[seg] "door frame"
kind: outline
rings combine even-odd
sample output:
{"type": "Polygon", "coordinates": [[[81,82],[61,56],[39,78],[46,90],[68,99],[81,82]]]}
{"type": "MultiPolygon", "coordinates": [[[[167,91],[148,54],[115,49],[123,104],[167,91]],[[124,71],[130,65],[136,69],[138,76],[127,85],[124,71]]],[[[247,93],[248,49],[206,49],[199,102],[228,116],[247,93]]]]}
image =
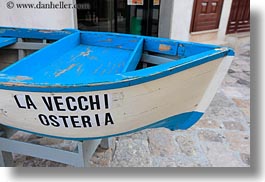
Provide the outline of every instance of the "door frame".
{"type": "MultiPolygon", "coordinates": [[[[239,19],[240,8],[240,6],[241,8],[240,3],[243,3],[243,1],[238,1],[238,6],[237,4],[236,8],[237,9],[233,8],[233,4],[234,4],[236,0],[232,0],[231,8],[228,19],[227,24],[226,31],[226,35],[229,34],[239,33],[244,32],[249,32],[251,27],[250,26],[250,0],[249,1],[248,3],[247,1],[245,5],[249,5],[249,8],[247,9],[249,13],[248,16],[249,16],[248,23],[249,24],[241,24],[241,26],[242,26],[244,26],[242,31],[242,27],[240,31],[240,20],[241,21],[243,21],[239,19]],[[232,11],[235,11],[236,15],[236,20],[235,27],[234,31],[229,32],[229,26],[232,16],[231,18],[232,14],[232,11]]],[[[241,12],[245,10],[246,10],[246,6],[243,6],[243,9],[241,9],[241,12]]],[[[241,14],[241,16],[245,16],[245,14],[243,13],[244,15],[241,14]]],[[[243,20],[244,21],[246,21],[247,20],[243,20]]]]}
{"type": "MultiPolygon", "coordinates": [[[[194,0],[193,4],[192,13],[190,27],[190,33],[195,32],[202,32],[200,31],[195,31],[193,30],[193,26],[195,22],[196,10],[197,5],[199,0],[194,0]]],[[[221,7],[220,11],[218,15],[218,22],[215,22],[218,24],[218,28],[206,30],[201,30],[204,31],[209,31],[214,30],[219,28],[222,15],[224,3],[225,0],[220,0],[222,1],[221,3],[221,7]]]]}

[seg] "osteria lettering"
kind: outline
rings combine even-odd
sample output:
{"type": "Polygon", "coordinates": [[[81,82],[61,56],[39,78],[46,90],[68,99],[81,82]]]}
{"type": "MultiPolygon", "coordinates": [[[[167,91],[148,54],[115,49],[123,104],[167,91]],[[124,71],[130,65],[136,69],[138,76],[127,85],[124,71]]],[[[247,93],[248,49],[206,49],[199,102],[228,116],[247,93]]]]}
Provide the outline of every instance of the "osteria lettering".
{"type": "Polygon", "coordinates": [[[34,97],[29,94],[20,94],[18,95],[14,95],[14,100],[18,108],[25,110],[32,111],[32,113],[36,113],[34,117],[38,121],[40,125],[47,127],[53,127],[76,128],[82,128],[101,127],[105,126],[114,125],[113,117],[110,111],[111,105],[111,98],[110,94],[86,95],[73,96],[59,95],[42,96],[34,97]]]}

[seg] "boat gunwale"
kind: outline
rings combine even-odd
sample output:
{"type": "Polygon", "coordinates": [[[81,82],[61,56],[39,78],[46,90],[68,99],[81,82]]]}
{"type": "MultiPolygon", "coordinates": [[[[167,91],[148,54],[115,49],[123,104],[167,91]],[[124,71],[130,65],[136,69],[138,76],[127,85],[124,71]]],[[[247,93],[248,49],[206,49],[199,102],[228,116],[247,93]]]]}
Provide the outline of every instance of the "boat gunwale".
{"type": "MultiPolygon", "coordinates": [[[[233,56],[230,51],[234,52],[229,48],[218,48],[213,50],[205,52],[200,54],[166,63],[161,65],[147,68],[114,75],[108,75],[100,77],[101,78],[97,77],[98,81],[84,83],[74,84],[61,84],[37,83],[32,83],[30,79],[20,80],[17,79],[17,76],[13,77],[9,77],[6,75],[0,74],[0,89],[21,91],[42,92],[75,92],[96,91],[126,87],[140,84],[162,78],[194,67],[208,62],[213,61],[226,56],[233,56]]],[[[91,77],[90,80],[94,80],[91,77]]]]}
{"type": "Polygon", "coordinates": [[[21,38],[43,39],[52,40],[58,40],[77,32],[79,32],[78,30],[72,29],[71,28],[67,29],[57,30],[45,29],[27,28],[10,27],[0,26],[0,36],[10,37],[21,38]]]}
{"type": "MultiPolygon", "coordinates": [[[[74,92],[97,91],[102,90],[113,89],[141,84],[146,82],[151,81],[171,75],[194,67],[226,56],[234,56],[234,52],[231,48],[218,46],[214,45],[197,43],[172,40],[165,38],[155,38],[155,41],[160,41],[160,43],[167,42],[173,44],[177,44],[174,46],[196,46],[206,48],[210,50],[208,50],[191,56],[176,60],[156,66],[151,67],[127,72],[110,75],[104,75],[100,77],[96,76],[92,76],[84,83],[67,84],[67,83],[62,84],[58,83],[34,83],[32,78],[21,75],[8,75],[3,73],[4,70],[0,71],[0,89],[9,90],[23,91],[40,92],[74,92]]],[[[116,33],[102,32],[93,32],[87,31],[89,33],[95,33],[99,35],[106,35],[127,37],[147,40],[154,39],[153,37],[133,35],[116,33]]],[[[60,39],[56,42],[62,41],[70,36],[72,36],[83,33],[87,33],[85,31],[73,30],[69,29],[70,34],[60,39]]],[[[29,29],[30,30],[36,31],[40,32],[41,31],[45,32],[45,30],[29,29]]],[[[53,44],[46,47],[38,51],[44,50],[53,44]]],[[[9,66],[8,68],[15,66],[16,63],[9,66]]],[[[25,31],[28,29],[23,29],[21,30],[25,31]]],[[[172,54],[169,51],[168,55],[172,54]]],[[[62,31],[69,31],[66,29],[62,31]]],[[[17,29],[11,28],[13,30],[17,29]]]]}

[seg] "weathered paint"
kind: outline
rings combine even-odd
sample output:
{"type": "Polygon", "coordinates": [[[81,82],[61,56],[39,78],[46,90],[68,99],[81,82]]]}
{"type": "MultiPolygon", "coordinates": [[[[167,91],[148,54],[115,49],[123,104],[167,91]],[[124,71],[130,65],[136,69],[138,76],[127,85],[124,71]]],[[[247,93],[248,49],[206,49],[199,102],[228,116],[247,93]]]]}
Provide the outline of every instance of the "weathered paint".
{"type": "MultiPolygon", "coordinates": [[[[46,78],[38,77],[33,80],[28,80],[19,82],[15,80],[10,79],[10,77],[6,77],[6,73],[11,74],[10,70],[3,71],[2,77],[0,74],[0,88],[7,89],[25,91],[29,90],[35,92],[64,92],[91,91],[111,89],[127,87],[128,86],[140,84],[171,75],[197,66],[223,57],[228,54],[229,50],[212,50],[206,52],[164,64],[157,66],[149,68],[136,71],[110,75],[94,76],[93,75],[85,77],[76,77],[68,80],[64,79],[58,80],[56,78],[47,82],[39,81],[46,78]]],[[[19,73],[19,68],[14,70],[19,73]]]]}
{"type": "MultiPolygon", "coordinates": [[[[73,31],[69,35],[63,36],[57,41],[10,66],[0,72],[0,113],[1,123],[6,125],[24,130],[51,136],[74,139],[92,139],[122,134],[150,127],[166,127],[172,130],[179,129],[187,129],[199,119],[212,98],[212,91],[220,84],[220,72],[226,72],[230,62],[223,65],[222,61],[228,62],[223,58],[234,54],[231,49],[216,46],[177,41],[166,39],[121,34],[73,31]],[[158,53],[157,58],[162,55],[167,55],[173,57],[165,59],[166,63],[145,69],[135,70],[144,52],[158,53]],[[27,66],[34,62],[33,67],[27,66]],[[218,84],[212,84],[217,80],[218,84]],[[179,120],[173,123],[173,119],[179,120]],[[175,61],[174,57],[179,57],[175,61]]],[[[35,38],[39,36],[27,34],[27,38],[35,38]]],[[[39,31],[35,30],[39,33],[47,33],[47,31],[39,31]]]]}
{"type": "MultiPolygon", "coordinates": [[[[101,91],[65,93],[23,92],[5,90],[1,90],[0,97],[2,98],[0,106],[1,123],[10,126],[33,132],[40,133],[47,135],[68,138],[94,138],[115,135],[124,133],[148,126],[171,117],[185,113],[189,113],[194,111],[199,103],[221,60],[204,64],[167,77],[129,87],[101,91]],[[103,97],[107,95],[108,101],[103,97]],[[92,100],[88,101],[91,95],[92,100]],[[64,123],[67,122],[67,128],[64,123]],[[98,102],[96,101],[98,96],[98,102]]],[[[174,128],[171,122],[170,126],[164,126],[174,129],[187,128],[192,122],[185,123],[182,119],[174,128]]],[[[192,120],[194,124],[197,121],[192,120]]]]}
{"type": "Polygon", "coordinates": [[[34,75],[34,81],[41,83],[45,83],[47,79],[54,80],[54,83],[59,83],[63,84],[64,80],[71,80],[74,82],[79,82],[81,78],[85,80],[92,76],[90,75],[99,76],[125,72],[135,69],[141,57],[143,48],[143,39],[134,37],[130,40],[135,40],[134,43],[126,42],[128,36],[120,36],[108,35],[104,38],[104,34],[86,33],[73,33],[73,34],[57,41],[51,45],[46,47],[40,51],[37,52],[28,57],[26,57],[15,64],[2,71],[2,73],[11,75],[16,74],[27,76],[31,76],[34,75]],[[34,70],[27,66],[34,60],[35,66],[34,70]],[[101,41],[107,39],[109,43],[104,48],[105,42],[101,41]],[[117,48],[116,45],[120,45],[127,48],[117,48]],[[49,55],[49,64],[47,64],[47,55],[49,55]],[[38,69],[38,73],[34,71],[38,69]],[[110,46],[112,42],[114,45],[110,46]]]}
{"type": "Polygon", "coordinates": [[[54,31],[56,30],[34,29],[21,28],[5,27],[0,27],[0,34],[2,37],[6,37],[25,38],[32,38],[41,39],[56,40],[60,39],[76,31],[76,30],[73,29],[59,30],[54,31]]]}

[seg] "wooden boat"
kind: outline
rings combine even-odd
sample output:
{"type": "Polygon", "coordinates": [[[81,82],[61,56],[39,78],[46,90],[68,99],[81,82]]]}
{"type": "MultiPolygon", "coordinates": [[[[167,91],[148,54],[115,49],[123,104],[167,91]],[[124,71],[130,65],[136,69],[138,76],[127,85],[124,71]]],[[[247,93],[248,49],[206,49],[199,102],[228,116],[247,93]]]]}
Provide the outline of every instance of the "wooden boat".
{"type": "Polygon", "coordinates": [[[18,51],[20,55],[17,61],[7,66],[0,71],[0,123],[7,126],[26,131],[47,136],[78,140],[102,138],[131,133],[148,128],[164,127],[173,130],[189,128],[199,120],[212,100],[233,59],[234,53],[230,48],[210,45],[159,38],[111,33],[89,32],[74,30],[65,30],[57,31],[30,29],[7,28],[3,27],[0,30],[0,59],[2,63],[11,56],[5,51],[18,51]],[[25,51],[39,49],[28,56],[25,51]],[[24,49],[24,53],[20,50],[24,49]]]}

